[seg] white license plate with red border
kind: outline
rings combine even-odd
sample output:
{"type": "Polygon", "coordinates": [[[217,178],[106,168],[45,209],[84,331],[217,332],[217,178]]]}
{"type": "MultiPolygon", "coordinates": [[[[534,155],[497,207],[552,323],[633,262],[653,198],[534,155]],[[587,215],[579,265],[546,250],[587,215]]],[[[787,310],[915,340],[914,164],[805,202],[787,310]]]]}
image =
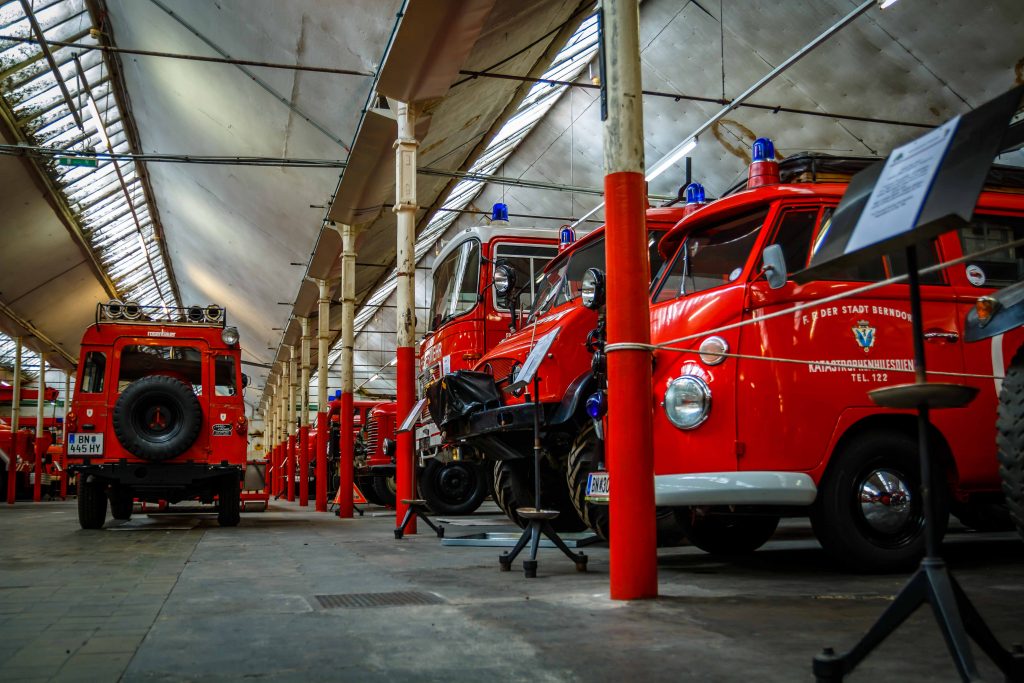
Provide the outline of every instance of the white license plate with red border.
{"type": "Polygon", "coordinates": [[[69,456],[98,456],[103,454],[104,434],[100,433],[69,433],[67,452],[69,456]]]}
{"type": "Polygon", "coordinates": [[[608,473],[604,471],[596,471],[588,474],[586,493],[586,501],[597,504],[608,504],[609,500],[609,482],[608,473]]]}

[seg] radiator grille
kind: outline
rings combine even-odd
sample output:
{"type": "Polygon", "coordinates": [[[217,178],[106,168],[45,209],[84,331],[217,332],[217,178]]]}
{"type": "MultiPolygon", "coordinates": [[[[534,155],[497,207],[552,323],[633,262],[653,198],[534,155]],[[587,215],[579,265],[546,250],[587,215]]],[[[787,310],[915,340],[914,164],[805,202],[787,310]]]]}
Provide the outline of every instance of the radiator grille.
{"type": "Polygon", "coordinates": [[[378,434],[378,425],[376,417],[372,414],[367,417],[367,421],[365,427],[365,439],[366,453],[369,455],[376,454],[377,450],[378,434]]]}

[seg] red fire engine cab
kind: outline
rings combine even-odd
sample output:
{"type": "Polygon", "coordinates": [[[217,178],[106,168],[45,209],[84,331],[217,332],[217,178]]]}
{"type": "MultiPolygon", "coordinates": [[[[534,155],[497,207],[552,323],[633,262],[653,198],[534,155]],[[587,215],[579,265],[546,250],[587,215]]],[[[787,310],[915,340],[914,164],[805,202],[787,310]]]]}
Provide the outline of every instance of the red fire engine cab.
{"type": "Polygon", "coordinates": [[[172,503],[195,498],[208,503],[218,500],[218,520],[221,526],[233,526],[239,523],[240,486],[246,462],[248,424],[241,392],[249,381],[240,371],[240,348],[237,328],[226,326],[226,311],[218,305],[171,308],[116,302],[97,305],[96,322],[85,330],[72,409],[68,415],[66,449],[71,471],[78,473],[78,509],[80,526],[91,530],[104,525],[108,499],[114,519],[129,519],[134,501],[172,503]]]}
{"type": "MultiPolygon", "coordinates": [[[[420,393],[422,397],[426,385],[448,373],[474,367],[483,355],[506,336],[515,322],[531,307],[543,268],[559,251],[560,245],[567,246],[574,237],[573,231],[564,229],[556,236],[550,228],[514,227],[509,224],[507,206],[500,203],[494,205],[489,225],[466,228],[446,244],[436,258],[432,269],[433,295],[427,333],[420,346],[420,393]],[[502,290],[516,283],[516,297],[505,296],[502,290]]],[[[419,492],[437,514],[456,515],[473,513],[491,492],[490,467],[481,467],[478,457],[444,440],[425,409],[416,432],[419,463],[419,492]]]]}

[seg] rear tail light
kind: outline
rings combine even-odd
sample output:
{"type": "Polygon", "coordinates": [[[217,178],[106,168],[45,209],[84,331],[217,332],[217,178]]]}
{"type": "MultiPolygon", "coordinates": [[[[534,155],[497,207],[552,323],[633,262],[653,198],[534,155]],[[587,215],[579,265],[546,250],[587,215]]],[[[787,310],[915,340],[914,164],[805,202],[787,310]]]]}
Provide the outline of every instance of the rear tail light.
{"type": "Polygon", "coordinates": [[[236,423],[236,432],[240,435],[245,435],[247,432],[247,419],[243,416],[238,416],[236,423]]]}
{"type": "Polygon", "coordinates": [[[67,431],[73,431],[77,429],[77,415],[73,411],[69,411],[65,418],[65,426],[67,431]]]}

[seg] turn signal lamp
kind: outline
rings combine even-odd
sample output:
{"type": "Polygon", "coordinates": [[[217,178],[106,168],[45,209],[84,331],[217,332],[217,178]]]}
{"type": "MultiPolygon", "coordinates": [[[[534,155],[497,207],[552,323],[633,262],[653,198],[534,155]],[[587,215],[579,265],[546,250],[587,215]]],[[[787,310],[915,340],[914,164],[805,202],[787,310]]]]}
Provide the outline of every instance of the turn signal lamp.
{"type": "Polygon", "coordinates": [[[979,297],[975,304],[975,309],[979,323],[982,327],[986,326],[991,320],[993,316],[999,308],[999,302],[994,298],[989,296],[979,297]]]}
{"type": "Polygon", "coordinates": [[[559,238],[559,253],[573,244],[576,240],[576,231],[569,225],[565,225],[560,229],[559,238]]]}
{"type": "Polygon", "coordinates": [[[747,188],[751,189],[767,185],[778,184],[780,181],[778,164],[775,154],[774,144],[770,138],[757,138],[752,147],[752,160],[748,172],[747,188]]]}
{"type": "Polygon", "coordinates": [[[492,211],[491,222],[503,221],[503,222],[507,223],[509,218],[507,205],[501,202],[493,204],[492,211]]]}

